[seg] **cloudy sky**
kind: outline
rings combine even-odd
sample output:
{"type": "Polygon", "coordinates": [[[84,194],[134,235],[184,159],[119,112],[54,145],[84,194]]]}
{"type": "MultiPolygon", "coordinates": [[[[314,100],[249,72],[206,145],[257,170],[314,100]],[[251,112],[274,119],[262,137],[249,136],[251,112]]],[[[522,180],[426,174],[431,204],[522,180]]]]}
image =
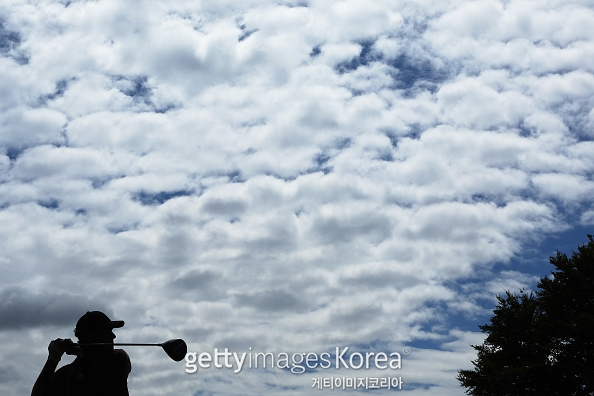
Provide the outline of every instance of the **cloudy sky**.
{"type": "Polygon", "coordinates": [[[487,321],[498,293],[534,287],[538,277],[550,273],[548,258],[557,249],[570,253],[594,231],[594,3],[590,0],[443,0],[273,0],[85,1],[1,0],[0,9],[0,309],[0,394],[28,394],[45,360],[50,339],[73,336],[74,323],[84,311],[99,309],[127,323],[116,339],[123,342],[156,342],[183,337],[191,351],[213,351],[214,347],[257,352],[322,352],[348,346],[354,351],[403,352],[401,371],[321,370],[296,376],[284,370],[245,369],[240,374],[213,368],[190,375],[157,348],[128,348],[133,366],[128,388],[134,395],[310,395],[314,376],[402,376],[406,395],[462,395],[455,372],[471,367],[475,345],[484,339],[477,326],[487,321]]]}

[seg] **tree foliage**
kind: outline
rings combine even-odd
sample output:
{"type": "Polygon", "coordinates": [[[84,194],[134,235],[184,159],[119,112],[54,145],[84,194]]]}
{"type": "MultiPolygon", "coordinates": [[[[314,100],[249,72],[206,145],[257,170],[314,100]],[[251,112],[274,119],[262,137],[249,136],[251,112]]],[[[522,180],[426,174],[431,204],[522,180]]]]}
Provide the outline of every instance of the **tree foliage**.
{"type": "Polygon", "coordinates": [[[477,351],[477,359],[473,361],[474,370],[459,370],[457,378],[468,394],[473,396],[532,395],[594,395],[594,241],[592,235],[588,235],[589,243],[578,247],[571,257],[559,252],[549,262],[556,267],[551,276],[540,278],[536,292],[527,293],[523,290],[516,293],[506,292],[504,296],[497,296],[498,304],[489,323],[478,327],[487,335],[483,344],[471,346],[477,351]]]}

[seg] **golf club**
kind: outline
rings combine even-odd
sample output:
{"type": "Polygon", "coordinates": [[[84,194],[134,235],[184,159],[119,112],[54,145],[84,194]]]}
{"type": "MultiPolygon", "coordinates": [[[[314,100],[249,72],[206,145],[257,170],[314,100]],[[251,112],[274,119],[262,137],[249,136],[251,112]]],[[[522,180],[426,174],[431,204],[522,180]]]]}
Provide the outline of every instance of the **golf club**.
{"type": "Polygon", "coordinates": [[[160,343],[112,343],[78,343],[79,346],[102,345],[127,346],[159,346],[163,348],[163,349],[172,360],[176,361],[180,361],[184,359],[186,355],[187,351],[187,346],[185,342],[181,339],[173,339],[160,343]]]}

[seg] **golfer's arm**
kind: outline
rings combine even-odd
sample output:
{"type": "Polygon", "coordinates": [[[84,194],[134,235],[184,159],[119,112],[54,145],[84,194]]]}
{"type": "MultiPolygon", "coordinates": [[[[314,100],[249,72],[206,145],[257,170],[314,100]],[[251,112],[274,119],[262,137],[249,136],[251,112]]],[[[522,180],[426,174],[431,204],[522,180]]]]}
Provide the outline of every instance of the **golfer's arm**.
{"type": "Polygon", "coordinates": [[[59,362],[53,360],[48,358],[45,364],[34,385],[32,391],[31,396],[43,396],[42,390],[44,386],[48,384],[59,362]]]}

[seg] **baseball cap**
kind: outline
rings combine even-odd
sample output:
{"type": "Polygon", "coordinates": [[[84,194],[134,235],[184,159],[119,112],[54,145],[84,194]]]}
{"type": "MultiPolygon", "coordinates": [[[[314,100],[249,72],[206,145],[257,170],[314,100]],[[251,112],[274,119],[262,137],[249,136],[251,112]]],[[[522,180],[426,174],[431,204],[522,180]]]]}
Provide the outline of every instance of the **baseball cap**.
{"type": "Polygon", "coordinates": [[[120,328],[124,326],[124,321],[121,320],[113,321],[105,314],[99,311],[88,311],[79,319],[76,325],[75,332],[75,336],[79,337],[86,334],[97,331],[108,330],[110,331],[115,328],[120,328]]]}

